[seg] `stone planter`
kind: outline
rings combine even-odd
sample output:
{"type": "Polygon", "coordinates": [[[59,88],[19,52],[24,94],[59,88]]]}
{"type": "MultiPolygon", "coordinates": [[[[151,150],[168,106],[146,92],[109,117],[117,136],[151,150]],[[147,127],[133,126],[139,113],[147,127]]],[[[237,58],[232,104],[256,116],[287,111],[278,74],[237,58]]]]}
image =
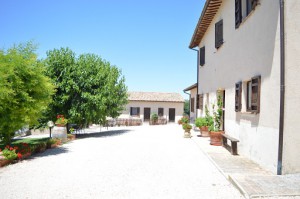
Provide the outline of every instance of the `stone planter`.
{"type": "Polygon", "coordinates": [[[8,160],[6,159],[2,156],[0,156],[0,167],[3,167],[13,162],[11,161],[13,160],[8,160]]]}
{"type": "Polygon", "coordinates": [[[62,140],[64,142],[68,141],[67,140],[67,128],[65,126],[59,127],[60,126],[55,126],[53,129],[52,138],[58,138],[62,140]]]}
{"type": "Polygon", "coordinates": [[[191,138],[192,137],[190,131],[191,130],[186,130],[184,133],[184,138],[191,138]]]}

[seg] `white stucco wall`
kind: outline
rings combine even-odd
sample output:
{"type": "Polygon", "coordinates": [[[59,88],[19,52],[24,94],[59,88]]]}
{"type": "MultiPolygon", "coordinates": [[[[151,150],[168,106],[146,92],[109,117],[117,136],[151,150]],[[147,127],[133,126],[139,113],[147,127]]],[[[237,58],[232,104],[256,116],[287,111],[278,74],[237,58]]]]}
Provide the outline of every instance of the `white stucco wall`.
{"type": "Polygon", "coordinates": [[[285,0],[285,37],[286,63],[285,69],[286,73],[285,78],[285,105],[284,122],[283,165],[282,170],[283,174],[296,173],[300,173],[300,149],[299,151],[300,143],[300,134],[298,124],[300,124],[300,87],[299,89],[300,81],[299,75],[300,73],[300,26],[300,1],[296,0],[285,0]]]}
{"type": "MultiPolygon", "coordinates": [[[[235,1],[225,0],[222,4],[212,23],[208,29],[199,46],[200,48],[205,46],[205,66],[199,68],[199,94],[209,94],[209,100],[210,104],[216,101],[216,90],[225,90],[225,129],[226,133],[240,140],[238,146],[239,154],[243,155],[253,160],[258,163],[263,167],[275,173],[277,168],[278,138],[279,114],[279,95],[280,87],[279,82],[280,68],[280,48],[279,15],[279,3],[274,3],[274,0],[262,0],[252,13],[245,19],[238,29],[235,29],[235,1]],[[245,82],[258,75],[261,75],[261,84],[260,113],[256,115],[245,112],[246,101],[244,97],[242,102],[243,110],[239,113],[235,113],[235,83],[243,80],[245,87],[245,82]],[[215,23],[223,19],[223,32],[224,44],[218,49],[215,48],[215,23]]],[[[204,105],[207,100],[207,95],[204,95],[204,105]]],[[[241,94],[245,96],[245,91],[241,94]]]]}
{"type": "Polygon", "coordinates": [[[164,118],[166,118],[168,122],[169,120],[169,108],[175,108],[175,122],[176,122],[183,116],[184,104],[183,102],[154,102],[136,101],[129,101],[129,102],[126,106],[125,110],[123,112],[119,117],[120,118],[131,118],[130,113],[130,107],[139,107],[140,109],[140,117],[143,121],[144,119],[144,108],[151,108],[151,114],[154,113],[158,113],[158,108],[164,108],[164,118]]]}

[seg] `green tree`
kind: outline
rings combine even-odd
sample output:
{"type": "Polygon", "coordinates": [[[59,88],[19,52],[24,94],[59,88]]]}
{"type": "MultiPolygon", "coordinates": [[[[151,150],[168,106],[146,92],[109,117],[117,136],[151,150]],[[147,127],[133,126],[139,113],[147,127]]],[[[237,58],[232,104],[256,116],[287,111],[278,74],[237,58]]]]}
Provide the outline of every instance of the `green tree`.
{"type": "Polygon", "coordinates": [[[189,100],[185,100],[184,105],[184,114],[188,115],[189,117],[190,111],[190,101],[189,100]]]}
{"type": "Polygon", "coordinates": [[[31,125],[36,124],[38,119],[51,101],[51,97],[54,93],[54,86],[51,81],[45,74],[45,68],[41,62],[37,60],[37,56],[35,53],[36,47],[30,42],[24,44],[16,45],[7,50],[0,50],[0,137],[6,144],[10,143],[12,138],[17,130],[28,124],[31,125]]]}
{"type": "Polygon", "coordinates": [[[53,120],[57,114],[62,114],[72,122],[79,124],[86,125],[93,123],[103,124],[108,116],[114,118],[119,116],[127,103],[127,88],[125,85],[125,80],[118,68],[94,54],[83,54],[76,58],[74,52],[67,48],[58,49],[55,49],[47,52],[47,58],[45,61],[48,68],[48,74],[54,81],[57,87],[57,94],[54,98],[49,110],[49,115],[53,120]]]}

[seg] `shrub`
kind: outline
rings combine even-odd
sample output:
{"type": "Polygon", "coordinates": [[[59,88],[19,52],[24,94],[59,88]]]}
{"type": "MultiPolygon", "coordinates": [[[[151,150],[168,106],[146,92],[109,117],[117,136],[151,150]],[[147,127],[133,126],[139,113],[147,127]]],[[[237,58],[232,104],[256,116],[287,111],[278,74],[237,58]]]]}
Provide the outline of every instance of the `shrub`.
{"type": "Polygon", "coordinates": [[[16,152],[16,148],[11,147],[7,146],[6,147],[2,152],[2,155],[6,158],[4,159],[10,160],[14,160],[18,158],[18,154],[16,152]]]}
{"type": "Polygon", "coordinates": [[[29,144],[25,143],[22,143],[15,145],[19,148],[15,151],[19,153],[20,153],[24,155],[24,154],[31,153],[31,148],[29,144]]]}
{"type": "Polygon", "coordinates": [[[151,116],[151,120],[154,122],[158,121],[158,115],[155,113],[154,112],[151,116]]]}
{"type": "Polygon", "coordinates": [[[184,123],[182,126],[185,131],[191,130],[192,129],[192,125],[188,124],[189,123],[184,123]]]}
{"type": "Polygon", "coordinates": [[[206,118],[202,117],[198,118],[197,118],[195,122],[195,126],[199,128],[206,126],[208,126],[208,122],[207,122],[206,118]]]}
{"type": "Polygon", "coordinates": [[[189,122],[189,118],[186,116],[184,116],[180,119],[182,124],[185,124],[189,122]]]}

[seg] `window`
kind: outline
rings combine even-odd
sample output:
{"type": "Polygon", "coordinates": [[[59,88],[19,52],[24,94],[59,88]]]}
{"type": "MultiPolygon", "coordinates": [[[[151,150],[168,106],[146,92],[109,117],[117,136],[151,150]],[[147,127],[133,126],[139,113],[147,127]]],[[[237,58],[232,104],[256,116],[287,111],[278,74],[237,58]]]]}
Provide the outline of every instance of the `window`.
{"type": "Polygon", "coordinates": [[[235,27],[238,28],[242,22],[243,18],[247,17],[250,13],[251,11],[255,9],[256,5],[258,4],[258,0],[235,0],[235,27]]]}
{"type": "Polygon", "coordinates": [[[247,14],[246,12],[247,16],[248,16],[251,11],[254,10],[258,2],[258,0],[246,0],[247,10],[247,14]]]}
{"type": "Polygon", "coordinates": [[[193,112],[194,112],[194,98],[191,98],[191,107],[190,111],[193,112]]]}
{"type": "Polygon", "coordinates": [[[198,109],[203,110],[203,94],[199,94],[198,97],[198,109]]]}
{"type": "Polygon", "coordinates": [[[200,49],[200,66],[204,66],[205,62],[205,46],[201,48],[200,49]]]}
{"type": "Polygon", "coordinates": [[[259,113],[260,111],[260,95],[261,77],[259,76],[256,77],[254,77],[251,79],[252,80],[247,82],[247,91],[246,102],[247,108],[246,106],[247,111],[254,113],[259,113]]]}
{"type": "Polygon", "coordinates": [[[158,108],[158,116],[162,117],[164,114],[164,108],[158,108]]]}
{"type": "Polygon", "coordinates": [[[238,82],[237,84],[236,82],[235,89],[235,110],[236,112],[240,112],[242,108],[242,102],[241,104],[242,95],[241,97],[242,91],[242,82],[238,82]]]}
{"type": "Polygon", "coordinates": [[[218,48],[223,44],[223,20],[221,20],[215,24],[215,48],[219,49],[218,48]]]}
{"type": "Polygon", "coordinates": [[[140,114],[140,108],[138,107],[131,107],[130,110],[130,116],[139,116],[140,114]]]}

